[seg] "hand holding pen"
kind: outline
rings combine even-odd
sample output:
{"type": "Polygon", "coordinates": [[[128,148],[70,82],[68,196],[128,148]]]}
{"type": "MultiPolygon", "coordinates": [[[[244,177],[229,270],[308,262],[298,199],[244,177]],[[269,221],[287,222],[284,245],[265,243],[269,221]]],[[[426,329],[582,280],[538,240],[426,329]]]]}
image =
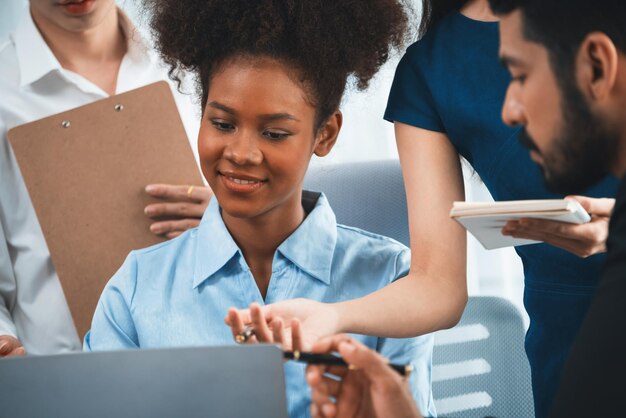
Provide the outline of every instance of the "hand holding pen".
{"type": "MultiPolygon", "coordinates": [[[[391,367],[387,360],[374,351],[345,335],[338,335],[321,339],[313,348],[314,353],[303,353],[298,350],[301,346],[301,332],[299,320],[293,319],[292,326],[293,352],[284,352],[284,357],[308,363],[306,378],[312,390],[311,414],[313,418],[347,417],[354,418],[393,416],[399,418],[422,418],[419,413],[402,375],[408,375],[411,367],[395,365],[391,367]],[[341,358],[329,353],[341,353],[341,358]]],[[[240,343],[272,342],[279,343],[284,342],[281,320],[272,326],[274,332],[270,334],[269,329],[262,329],[257,337],[257,331],[252,325],[245,326],[234,309],[228,312],[234,339],[240,343]]],[[[251,311],[259,309],[255,314],[260,314],[260,308],[252,306],[251,311]]]]}
{"type": "MultiPolygon", "coordinates": [[[[229,311],[228,320],[231,325],[231,329],[233,337],[238,344],[259,343],[257,342],[279,344],[285,350],[289,350],[285,343],[286,339],[282,321],[279,317],[275,319],[268,325],[260,306],[256,304],[252,304],[250,310],[254,322],[244,326],[243,321],[238,311],[232,307],[229,311]]],[[[303,347],[301,328],[301,324],[297,319],[293,319],[291,323],[291,347],[292,351],[283,351],[283,357],[288,360],[298,361],[310,364],[318,364],[330,366],[340,366],[345,368],[354,369],[352,365],[348,364],[344,359],[335,355],[329,354],[306,352],[302,351],[303,347]]],[[[405,365],[388,363],[388,366],[402,376],[408,376],[412,370],[411,364],[405,365]]]]}
{"type": "Polygon", "coordinates": [[[408,389],[407,381],[390,367],[387,360],[374,351],[346,335],[336,335],[321,339],[313,348],[314,353],[325,353],[338,352],[351,367],[340,366],[310,365],[307,369],[307,380],[312,390],[312,398],[311,413],[313,418],[327,418],[334,417],[355,418],[371,417],[422,418],[408,389]]]}
{"type": "MultiPolygon", "coordinates": [[[[347,368],[349,370],[358,370],[358,367],[353,364],[349,364],[345,359],[337,355],[331,354],[324,354],[308,352],[290,351],[283,351],[283,359],[305,363],[312,365],[339,366],[347,368]]],[[[403,377],[408,377],[411,373],[414,367],[410,364],[397,364],[386,362],[387,366],[403,377]]]]}

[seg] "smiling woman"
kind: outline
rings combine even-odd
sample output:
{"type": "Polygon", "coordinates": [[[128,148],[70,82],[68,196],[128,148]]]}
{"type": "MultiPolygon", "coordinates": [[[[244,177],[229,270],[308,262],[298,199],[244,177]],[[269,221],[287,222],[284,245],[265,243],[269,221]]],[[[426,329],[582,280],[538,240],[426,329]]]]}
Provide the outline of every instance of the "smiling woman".
{"type": "MultiPolygon", "coordinates": [[[[154,17],[152,25],[162,57],[171,65],[171,74],[175,79],[181,70],[190,70],[196,77],[196,88],[204,109],[197,142],[202,170],[215,195],[200,226],[167,243],[131,253],[122,267],[105,288],[84,346],[86,350],[193,345],[233,344],[232,332],[222,321],[231,306],[238,308],[302,297],[329,303],[365,296],[408,274],[409,249],[391,239],[337,224],[324,194],[302,191],[302,184],[311,156],[326,156],[334,146],[343,121],[339,106],[349,78],[362,90],[393,51],[403,46],[408,30],[407,12],[401,0],[294,1],[290,0],[236,1],[153,0],[145,2],[154,17]]],[[[423,410],[434,413],[430,388],[432,337],[388,340],[384,338],[361,336],[360,341],[398,363],[414,363],[416,372],[411,378],[412,395],[423,410]]],[[[287,364],[286,369],[288,408],[291,416],[306,416],[310,399],[301,365],[287,364]]],[[[274,333],[257,334],[251,341],[281,339],[282,328],[278,322],[274,333]]]]}
{"type": "Polygon", "coordinates": [[[176,80],[181,70],[190,70],[196,77],[196,85],[204,110],[198,143],[202,170],[219,202],[226,225],[235,237],[264,296],[271,276],[271,254],[304,219],[299,188],[312,155],[325,156],[332,149],[342,123],[342,116],[338,109],[349,75],[353,76],[359,89],[363,89],[388,57],[390,48],[401,46],[407,35],[407,17],[400,2],[390,1],[367,2],[349,1],[331,5],[314,2],[213,2],[147,1],[146,6],[154,12],[152,28],[164,60],[171,65],[171,73],[176,80]],[[257,242],[247,242],[239,236],[255,236],[250,229],[251,221],[265,239],[261,251],[257,242]],[[375,35],[368,32],[371,27],[377,27],[375,35]],[[365,26],[355,26],[354,21],[360,21],[365,26]]]}
{"type": "MultiPolygon", "coordinates": [[[[256,225],[266,225],[264,245],[269,249],[277,247],[304,219],[301,199],[300,186],[312,154],[324,157],[334,145],[341,123],[341,114],[337,112],[327,119],[321,128],[316,128],[316,107],[306,100],[306,95],[300,86],[287,72],[282,62],[269,58],[238,57],[229,60],[211,80],[205,113],[199,136],[199,150],[202,169],[220,204],[225,222],[235,236],[245,233],[251,220],[256,225]]],[[[255,257],[250,257],[249,263],[258,283],[263,282],[262,289],[266,290],[271,274],[271,266],[256,262],[255,257]]],[[[240,242],[246,254],[253,255],[254,251],[247,252],[245,246],[259,244],[240,242]]]]}

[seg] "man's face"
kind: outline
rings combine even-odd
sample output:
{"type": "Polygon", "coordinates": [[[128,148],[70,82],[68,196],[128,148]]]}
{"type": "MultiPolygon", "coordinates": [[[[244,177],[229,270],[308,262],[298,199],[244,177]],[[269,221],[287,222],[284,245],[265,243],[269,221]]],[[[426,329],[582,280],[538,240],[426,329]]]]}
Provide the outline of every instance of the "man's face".
{"type": "Polygon", "coordinates": [[[30,0],[31,11],[39,17],[44,18],[59,28],[71,32],[83,32],[100,24],[108,13],[115,9],[115,4],[114,0],[30,0]]]}
{"type": "Polygon", "coordinates": [[[540,44],[524,39],[521,12],[517,10],[503,17],[500,23],[500,57],[511,73],[512,80],[508,88],[502,114],[504,121],[510,125],[523,125],[519,140],[530,150],[532,159],[542,167],[547,190],[563,193],[577,193],[593,185],[609,173],[609,168],[617,153],[618,133],[611,131],[603,121],[602,117],[593,113],[581,91],[571,77],[559,79],[550,62],[547,49],[540,44]]]}

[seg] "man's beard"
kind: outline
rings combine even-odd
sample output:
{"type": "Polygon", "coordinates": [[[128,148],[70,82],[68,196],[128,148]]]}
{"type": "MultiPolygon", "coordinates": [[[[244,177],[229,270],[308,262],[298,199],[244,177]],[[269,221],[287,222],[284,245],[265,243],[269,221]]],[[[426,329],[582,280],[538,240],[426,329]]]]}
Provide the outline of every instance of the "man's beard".
{"type": "Polygon", "coordinates": [[[549,192],[565,194],[578,194],[597,183],[610,173],[610,168],[617,157],[619,138],[619,133],[612,129],[599,117],[591,112],[584,98],[576,86],[564,82],[561,87],[563,101],[562,108],[563,119],[561,133],[551,141],[551,146],[545,153],[541,153],[533,140],[523,128],[520,132],[519,140],[526,147],[539,153],[543,159],[542,169],[546,188],[549,192]]]}

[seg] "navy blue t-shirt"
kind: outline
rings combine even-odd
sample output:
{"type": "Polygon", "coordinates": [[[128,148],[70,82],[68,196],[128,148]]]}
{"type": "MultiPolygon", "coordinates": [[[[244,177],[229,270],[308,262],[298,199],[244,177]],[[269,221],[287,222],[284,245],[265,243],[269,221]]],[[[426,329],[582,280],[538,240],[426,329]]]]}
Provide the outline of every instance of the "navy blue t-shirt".
{"type": "MultiPolygon", "coordinates": [[[[498,23],[476,21],[455,12],[445,18],[419,41],[409,47],[397,69],[384,119],[447,134],[457,151],[470,162],[496,200],[543,199],[564,197],[546,192],[540,168],[530,158],[529,153],[517,140],[519,128],[507,127],[501,119],[501,109],[511,75],[498,62],[498,23]]],[[[598,255],[583,259],[556,247],[545,244],[534,244],[515,248],[523,262],[525,278],[524,304],[530,318],[530,326],[526,339],[526,349],[531,367],[536,416],[542,418],[546,416],[555,394],[563,364],[590,303],[605,256],[598,255]]],[[[608,177],[602,183],[582,194],[592,197],[615,197],[619,183],[615,177],[608,177]]]]}

